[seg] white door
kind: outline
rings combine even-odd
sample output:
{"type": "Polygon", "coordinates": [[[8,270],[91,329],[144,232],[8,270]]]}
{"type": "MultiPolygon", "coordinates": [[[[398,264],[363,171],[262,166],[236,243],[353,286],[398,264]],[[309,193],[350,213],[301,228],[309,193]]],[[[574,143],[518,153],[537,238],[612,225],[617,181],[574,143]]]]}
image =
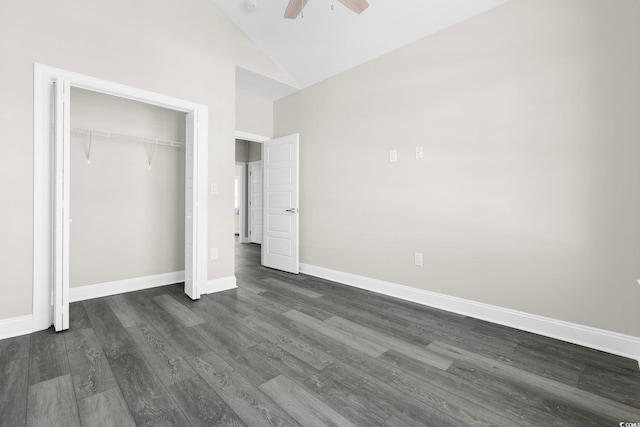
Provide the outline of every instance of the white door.
{"type": "Polygon", "coordinates": [[[206,193],[206,168],[202,161],[207,158],[206,131],[197,111],[191,111],[186,116],[185,161],[185,293],[193,300],[199,299],[207,280],[207,264],[206,206],[207,202],[206,193]],[[196,144],[196,138],[200,143],[196,144]]]}
{"type": "Polygon", "coordinates": [[[261,161],[249,162],[249,241],[252,243],[263,244],[263,162],[261,161]]]}
{"type": "Polygon", "coordinates": [[[56,257],[53,269],[54,290],[53,295],[53,323],[56,331],[61,331],[69,328],[69,238],[70,216],[69,207],[70,181],[70,87],[68,81],[56,77],[53,86],[53,120],[55,129],[53,133],[54,157],[54,170],[53,168],[55,186],[54,221],[54,250],[60,255],[56,257]]]}
{"type": "Polygon", "coordinates": [[[264,219],[262,257],[262,266],[299,274],[299,190],[298,186],[299,174],[299,135],[295,134],[267,141],[263,145],[264,189],[264,219]]]}

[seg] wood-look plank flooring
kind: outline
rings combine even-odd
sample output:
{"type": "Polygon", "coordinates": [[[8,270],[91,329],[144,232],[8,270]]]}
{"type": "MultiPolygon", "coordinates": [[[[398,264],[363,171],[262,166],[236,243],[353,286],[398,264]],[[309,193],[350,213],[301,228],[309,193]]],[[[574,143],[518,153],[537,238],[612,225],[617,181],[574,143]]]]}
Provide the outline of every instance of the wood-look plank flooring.
{"type": "Polygon", "coordinates": [[[296,276],[260,267],[260,246],[236,244],[238,289],[191,300],[184,295],[181,284],[75,303],[70,306],[70,330],[58,334],[50,330],[0,341],[0,426],[160,426],[468,426],[617,426],[621,423],[640,423],[640,372],[635,361],[529,333],[367,292],[305,275],[296,276]]]}

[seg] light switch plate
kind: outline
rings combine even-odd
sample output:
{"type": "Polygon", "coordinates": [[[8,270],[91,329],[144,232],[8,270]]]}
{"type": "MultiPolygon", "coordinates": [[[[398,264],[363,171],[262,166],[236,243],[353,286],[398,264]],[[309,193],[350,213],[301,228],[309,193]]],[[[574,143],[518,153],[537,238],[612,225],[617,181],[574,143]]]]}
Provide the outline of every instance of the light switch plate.
{"type": "Polygon", "coordinates": [[[219,187],[217,183],[211,183],[211,194],[214,195],[215,195],[219,193],[219,187]]]}
{"type": "Polygon", "coordinates": [[[416,146],[415,149],[415,158],[418,159],[422,159],[424,154],[423,146],[416,146]]]}
{"type": "Polygon", "coordinates": [[[421,253],[416,252],[414,255],[414,261],[416,266],[423,266],[423,254],[421,253]]]}
{"type": "Polygon", "coordinates": [[[389,162],[397,162],[397,151],[395,150],[390,150],[389,153],[389,162]]]}
{"type": "Polygon", "coordinates": [[[211,255],[210,255],[212,260],[214,260],[218,259],[219,251],[218,253],[218,248],[211,248],[211,255]]]}

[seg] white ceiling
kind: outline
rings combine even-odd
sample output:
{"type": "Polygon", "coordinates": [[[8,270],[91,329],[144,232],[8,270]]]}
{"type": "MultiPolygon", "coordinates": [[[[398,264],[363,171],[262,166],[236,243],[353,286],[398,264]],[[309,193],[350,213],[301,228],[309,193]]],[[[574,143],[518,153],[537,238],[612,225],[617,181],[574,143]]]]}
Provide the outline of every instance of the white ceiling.
{"type": "MultiPolygon", "coordinates": [[[[251,11],[244,6],[246,0],[213,0],[216,5],[261,49],[295,81],[299,89],[304,88],[448,27],[477,15],[504,3],[509,0],[368,0],[370,5],[360,16],[352,12],[336,0],[310,0],[304,10],[304,17],[291,20],[282,18],[289,0],[256,0],[258,6],[251,11]]],[[[245,70],[238,73],[238,85],[245,90],[260,88],[261,96],[275,100],[296,90],[280,83],[274,88],[268,88],[268,82],[259,83],[260,77],[245,70]]]]}

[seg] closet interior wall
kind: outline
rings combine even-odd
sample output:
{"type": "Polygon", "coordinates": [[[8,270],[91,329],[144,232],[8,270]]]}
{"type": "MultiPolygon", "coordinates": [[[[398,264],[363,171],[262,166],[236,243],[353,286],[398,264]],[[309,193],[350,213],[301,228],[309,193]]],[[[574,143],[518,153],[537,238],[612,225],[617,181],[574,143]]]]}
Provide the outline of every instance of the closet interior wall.
{"type": "MultiPolygon", "coordinates": [[[[123,139],[71,133],[71,173],[70,210],[72,222],[70,230],[70,287],[98,284],[184,270],[184,149],[123,139]]],[[[185,144],[185,114],[167,109],[98,93],[74,88],[71,94],[71,127],[112,132],[125,135],[174,141],[185,144]]]]}

